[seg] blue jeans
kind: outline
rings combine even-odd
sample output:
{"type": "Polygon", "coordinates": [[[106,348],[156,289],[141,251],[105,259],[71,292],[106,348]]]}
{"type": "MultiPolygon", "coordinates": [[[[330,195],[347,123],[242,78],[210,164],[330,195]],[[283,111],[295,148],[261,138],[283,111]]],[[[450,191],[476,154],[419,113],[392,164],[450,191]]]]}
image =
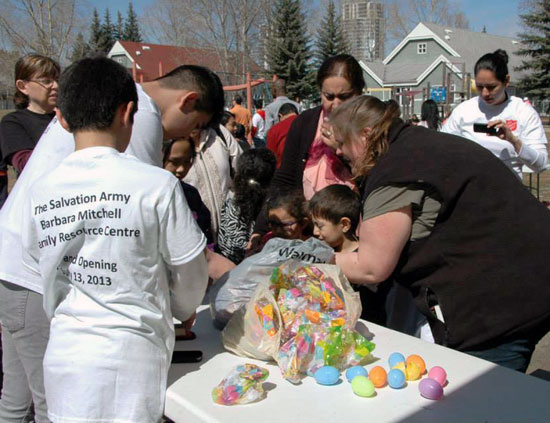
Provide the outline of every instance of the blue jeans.
{"type": "Polygon", "coordinates": [[[2,361],[4,377],[0,405],[0,423],[20,423],[32,420],[32,410],[34,405],[34,418],[37,423],[44,423],[48,421],[43,379],[43,360],[49,337],[49,329],[50,325],[43,309],[43,296],[35,292],[7,282],[0,281],[0,321],[2,325],[2,361]]]}
{"type": "Polygon", "coordinates": [[[507,342],[496,347],[484,350],[474,351],[464,351],[468,354],[517,371],[525,372],[528,366],[535,347],[535,343],[526,339],[518,339],[518,340],[507,342]]]}

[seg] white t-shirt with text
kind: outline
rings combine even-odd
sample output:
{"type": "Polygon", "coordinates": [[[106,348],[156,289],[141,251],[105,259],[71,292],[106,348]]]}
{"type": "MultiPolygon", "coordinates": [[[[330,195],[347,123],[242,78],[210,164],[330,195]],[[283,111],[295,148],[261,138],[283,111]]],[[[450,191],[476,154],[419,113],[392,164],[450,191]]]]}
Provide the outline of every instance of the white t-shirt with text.
{"type": "MultiPolygon", "coordinates": [[[[0,279],[26,288],[42,294],[41,280],[21,266],[21,230],[27,224],[23,217],[23,210],[30,186],[37,180],[53,169],[66,157],[74,151],[74,139],[71,133],[64,130],[59,122],[54,118],[38,142],[24,170],[17,181],[0,212],[0,279]]],[[[157,166],[162,166],[162,144],[163,132],[160,111],[153,101],[143,90],[140,85],[136,85],[138,93],[138,110],[134,117],[134,122],[131,140],[127,152],[142,161],[157,166]]]]}
{"type": "MultiPolygon", "coordinates": [[[[173,324],[170,309],[170,269],[190,262],[201,254],[206,242],[191,213],[178,180],[169,172],[143,163],[132,157],[107,147],[91,147],[72,153],[55,169],[31,187],[25,213],[29,215],[29,225],[23,229],[22,238],[24,248],[23,263],[31,273],[40,274],[43,282],[44,307],[51,322],[51,333],[44,360],[44,376],[49,415],[54,421],[141,422],[154,421],[162,415],[167,373],[174,344],[173,324]]],[[[191,309],[199,305],[208,280],[205,274],[197,278],[188,277],[185,282],[192,299],[191,309]]]]}

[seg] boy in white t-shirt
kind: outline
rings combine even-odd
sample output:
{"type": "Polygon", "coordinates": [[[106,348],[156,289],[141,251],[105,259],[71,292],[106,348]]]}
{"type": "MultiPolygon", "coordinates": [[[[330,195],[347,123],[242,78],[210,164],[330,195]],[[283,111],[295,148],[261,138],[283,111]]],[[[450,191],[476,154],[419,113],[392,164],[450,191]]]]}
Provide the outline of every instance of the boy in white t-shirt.
{"type": "Polygon", "coordinates": [[[50,337],[44,360],[44,379],[49,418],[55,422],[158,422],[162,417],[168,368],[174,345],[172,313],[179,319],[189,319],[202,299],[207,285],[207,268],[204,254],[205,238],[195,222],[185,200],[179,181],[167,171],[143,163],[123,153],[129,143],[137,97],[135,85],[127,71],[114,61],[104,58],[82,59],[64,71],[59,82],[58,119],[65,128],[74,133],[75,149],[59,166],[32,186],[26,212],[32,224],[23,231],[24,265],[41,275],[44,286],[44,308],[51,321],[50,337]]]}

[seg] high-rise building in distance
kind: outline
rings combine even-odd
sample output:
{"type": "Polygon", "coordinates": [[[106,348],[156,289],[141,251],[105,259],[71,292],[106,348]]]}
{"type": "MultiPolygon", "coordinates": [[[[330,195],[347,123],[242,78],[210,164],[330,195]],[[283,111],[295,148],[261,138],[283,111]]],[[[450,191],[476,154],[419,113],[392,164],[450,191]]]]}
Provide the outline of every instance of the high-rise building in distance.
{"type": "Polygon", "coordinates": [[[352,55],[358,60],[370,61],[384,58],[384,52],[385,26],[384,9],[384,5],[373,1],[341,0],[342,10],[342,25],[350,45],[352,55]]]}

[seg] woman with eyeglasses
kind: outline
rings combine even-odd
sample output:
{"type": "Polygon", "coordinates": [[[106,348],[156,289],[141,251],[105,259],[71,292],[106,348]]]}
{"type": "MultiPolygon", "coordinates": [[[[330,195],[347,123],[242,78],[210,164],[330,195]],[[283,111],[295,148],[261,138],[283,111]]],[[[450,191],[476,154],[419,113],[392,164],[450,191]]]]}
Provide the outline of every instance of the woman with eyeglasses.
{"type": "MultiPolygon", "coordinates": [[[[343,184],[353,187],[351,180],[351,174],[348,168],[335,153],[336,145],[333,132],[328,121],[328,116],[344,102],[351,98],[361,94],[365,86],[362,69],[356,59],[349,55],[344,54],[327,58],[322,64],[317,74],[317,83],[321,96],[321,106],[303,112],[295,119],[288,133],[285,145],[280,168],[276,171],[271,188],[272,192],[296,189],[302,189],[307,201],[318,191],[329,185],[336,184],[343,184]]],[[[260,213],[255,228],[255,240],[268,231],[265,213],[260,213]]]]}
{"type": "MultiPolygon", "coordinates": [[[[2,292],[0,299],[0,309],[2,317],[2,357],[4,368],[2,395],[0,401],[0,422],[25,421],[34,414],[34,422],[48,422],[42,372],[42,361],[35,358],[43,355],[48,341],[49,323],[44,313],[41,295],[4,281],[0,281],[2,292]],[[21,323],[20,315],[25,315],[24,324],[21,323]]],[[[31,54],[18,59],[15,68],[15,83],[16,91],[14,100],[17,110],[5,116],[0,123],[0,143],[3,156],[7,164],[12,165],[18,173],[22,171],[36,144],[53,117],[57,101],[58,86],[57,82],[60,72],[60,66],[50,58],[35,54],[31,54]]]]}
{"type": "Polygon", "coordinates": [[[5,116],[0,123],[0,137],[2,154],[6,163],[14,167],[18,173],[22,172],[37,142],[55,114],[54,110],[57,102],[58,86],[57,82],[60,72],[60,66],[50,58],[36,54],[31,54],[20,58],[15,65],[15,84],[16,92],[14,96],[14,102],[17,110],[5,116]]]}

